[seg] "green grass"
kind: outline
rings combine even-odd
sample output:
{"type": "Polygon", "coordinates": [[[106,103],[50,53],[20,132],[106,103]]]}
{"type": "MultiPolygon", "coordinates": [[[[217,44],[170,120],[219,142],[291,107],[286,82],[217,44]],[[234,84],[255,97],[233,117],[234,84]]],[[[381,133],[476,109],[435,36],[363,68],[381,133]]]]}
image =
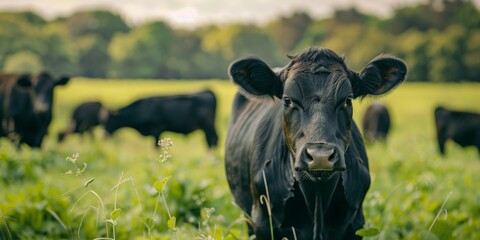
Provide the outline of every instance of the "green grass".
{"type": "MultiPolygon", "coordinates": [[[[121,209],[115,224],[115,239],[191,239],[211,236],[217,239],[247,239],[245,224],[240,220],[241,212],[233,205],[224,174],[223,150],[232,97],[236,89],[230,82],[218,80],[204,81],[152,81],[90,80],[78,78],[56,90],[54,117],[42,151],[24,148],[19,153],[5,140],[0,141],[0,239],[78,239],[106,238],[105,221],[116,207],[121,209]],[[219,148],[209,153],[202,132],[195,132],[187,136],[171,133],[161,135],[173,139],[174,147],[169,151],[172,156],[166,163],[160,163],[160,151],[153,146],[153,138],[144,137],[133,130],[123,129],[117,132],[112,139],[104,140],[101,129],[96,129],[94,138],[70,136],[61,145],[55,142],[56,133],[66,127],[72,109],[83,101],[100,100],[109,108],[115,109],[138,98],[159,94],[171,94],[192,92],[210,87],[218,96],[217,124],[220,137],[219,148]],[[172,215],[176,217],[176,232],[169,228],[167,208],[154,187],[154,183],[170,175],[164,191],[167,206],[172,215]],[[84,177],[61,174],[73,168],[72,164],[64,159],[76,152],[81,153],[77,163],[80,168],[84,162],[89,165],[83,173],[84,177]],[[105,214],[96,214],[100,206],[98,198],[90,191],[94,191],[105,205],[105,214]],[[155,223],[149,234],[145,225],[155,212],[155,223]],[[90,178],[96,178],[87,188],[82,185],[90,178]],[[115,189],[120,177],[126,181],[115,189]]],[[[354,117],[358,124],[367,105],[376,100],[385,102],[391,111],[393,128],[386,145],[378,144],[367,146],[370,162],[372,184],[364,203],[367,229],[379,230],[370,239],[480,239],[480,159],[474,147],[463,149],[450,141],[447,145],[447,156],[442,158],[437,153],[433,120],[433,108],[439,104],[458,109],[480,111],[478,95],[480,84],[443,85],[406,83],[387,96],[354,101],[354,117]]],[[[113,237],[112,225],[107,223],[109,237],[113,237]]]]}

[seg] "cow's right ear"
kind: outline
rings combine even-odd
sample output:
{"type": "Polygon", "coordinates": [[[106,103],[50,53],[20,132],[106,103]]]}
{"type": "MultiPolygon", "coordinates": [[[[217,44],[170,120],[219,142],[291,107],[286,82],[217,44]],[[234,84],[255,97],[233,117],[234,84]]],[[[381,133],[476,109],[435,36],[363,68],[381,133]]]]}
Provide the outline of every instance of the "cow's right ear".
{"type": "Polygon", "coordinates": [[[243,89],[243,91],[251,95],[258,96],[267,96],[281,98],[283,93],[283,85],[281,80],[272,70],[266,63],[258,59],[254,58],[246,58],[234,62],[230,65],[228,73],[231,79],[243,89]]]}
{"type": "Polygon", "coordinates": [[[59,85],[65,85],[69,82],[70,78],[69,76],[63,76],[61,77],[56,81],[55,85],[61,86],[59,85]]]}
{"type": "Polygon", "coordinates": [[[29,74],[21,74],[17,80],[16,84],[21,87],[26,88],[28,88],[32,86],[32,82],[31,77],[29,74]]]}

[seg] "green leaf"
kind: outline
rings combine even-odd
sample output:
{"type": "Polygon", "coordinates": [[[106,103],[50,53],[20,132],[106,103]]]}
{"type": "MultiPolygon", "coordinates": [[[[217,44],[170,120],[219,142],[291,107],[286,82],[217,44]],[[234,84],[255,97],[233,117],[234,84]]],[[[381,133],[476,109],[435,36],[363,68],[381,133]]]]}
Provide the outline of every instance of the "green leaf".
{"type": "Polygon", "coordinates": [[[107,220],[108,223],[110,223],[115,226],[116,225],[116,221],[111,219],[107,220]]]}
{"type": "Polygon", "coordinates": [[[94,177],[85,182],[84,186],[87,187],[89,186],[87,185],[89,185],[96,179],[94,177]]]}
{"type": "Polygon", "coordinates": [[[233,236],[231,235],[233,234],[228,234],[224,239],[225,240],[233,240],[238,239],[236,238],[233,236]]]}
{"type": "Polygon", "coordinates": [[[379,234],[379,230],[375,228],[363,228],[356,231],[356,235],[364,237],[371,237],[375,236],[379,234]]]}
{"type": "Polygon", "coordinates": [[[167,224],[169,229],[175,231],[173,230],[177,230],[175,228],[176,222],[176,218],[175,216],[171,216],[169,220],[168,219],[167,224]]]}
{"type": "Polygon", "coordinates": [[[161,179],[163,180],[157,181],[154,183],[154,187],[158,192],[162,192],[163,191],[165,186],[168,182],[170,178],[171,177],[164,177],[166,178],[161,179]]]}
{"type": "Polygon", "coordinates": [[[118,217],[121,211],[122,210],[118,208],[114,210],[113,210],[111,214],[111,219],[115,221],[118,217]]]}

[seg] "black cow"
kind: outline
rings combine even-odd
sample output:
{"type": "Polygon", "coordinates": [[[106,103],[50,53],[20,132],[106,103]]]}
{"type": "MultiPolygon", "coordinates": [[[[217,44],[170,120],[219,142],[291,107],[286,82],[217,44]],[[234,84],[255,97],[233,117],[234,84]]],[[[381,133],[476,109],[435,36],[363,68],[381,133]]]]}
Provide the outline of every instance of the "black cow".
{"type": "Polygon", "coordinates": [[[471,112],[457,111],[452,111],[440,106],[436,108],[434,113],[436,126],[438,146],[441,154],[445,156],[445,143],[449,138],[463,147],[470,146],[476,146],[480,155],[480,114],[471,112]]]}
{"type": "Polygon", "coordinates": [[[111,134],[120,128],[125,127],[133,128],[143,135],[148,136],[153,136],[155,139],[155,146],[157,146],[158,141],[162,132],[169,131],[184,134],[188,134],[198,129],[204,130],[209,149],[217,146],[218,137],[216,129],[215,131],[216,98],[213,92],[209,90],[205,90],[197,93],[167,96],[158,96],[140,99],[110,114],[106,122],[105,127],[107,133],[111,134]]]}
{"type": "Polygon", "coordinates": [[[61,142],[64,140],[67,135],[74,133],[78,133],[82,136],[84,132],[91,133],[95,127],[99,125],[104,124],[109,114],[109,110],[104,107],[101,102],[97,101],[92,101],[83,103],[77,106],[74,110],[68,125],[67,129],[59,133],[58,134],[58,141],[61,142]]]}
{"type": "Polygon", "coordinates": [[[16,142],[19,147],[22,142],[32,147],[40,147],[44,137],[47,133],[48,127],[52,119],[52,109],[54,98],[54,88],[60,85],[64,85],[68,83],[70,77],[62,77],[58,79],[54,79],[50,74],[44,72],[33,76],[26,74],[21,75],[15,74],[0,74],[0,118],[2,121],[1,137],[9,137],[16,142]]]}
{"type": "Polygon", "coordinates": [[[390,116],[387,108],[383,103],[375,102],[368,107],[365,113],[362,121],[363,135],[367,143],[372,143],[378,140],[383,142],[387,140],[386,139],[391,123],[390,116]]]}
{"type": "Polygon", "coordinates": [[[403,81],[407,70],[405,65],[401,60],[386,56],[380,56],[372,60],[360,74],[347,68],[343,59],[331,50],[322,48],[309,48],[290,58],[290,62],[280,71],[276,73],[261,60],[254,58],[248,58],[233,62],[229,68],[231,79],[241,87],[234,99],[225,151],[226,176],[236,204],[253,220],[249,225],[249,233],[256,235],[257,239],[271,239],[271,229],[275,238],[302,239],[356,239],[355,231],[361,228],[364,223],[362,203],[370,184],[368,160],[361,134],[352,119],[352,100],[359,97],[384,94],[403,81]],[[263,196],[269,196],[269,210],[265,204],[265,200],[263,196]],[[271,219],[273,228],[269,228],[271,219]]]}

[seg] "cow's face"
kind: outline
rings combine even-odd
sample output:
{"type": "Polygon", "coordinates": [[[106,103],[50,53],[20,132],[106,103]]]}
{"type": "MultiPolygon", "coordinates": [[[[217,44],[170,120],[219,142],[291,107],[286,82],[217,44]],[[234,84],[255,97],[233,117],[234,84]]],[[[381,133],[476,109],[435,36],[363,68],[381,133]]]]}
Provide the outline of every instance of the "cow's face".
{"type": "Polygon", "coordinates": [[[352,101],[354,97],[348,74],[338,65],[338,70],[332,71],[325,68],[317,72],[296,71],[294,64],[290,72],[286,71],[286,76],[282,98],[284,107],[283,122],[285,139],[295,159],[294,169],[307,177],[328,178],[332,173],[346,169],[344,155],[349,143],[352,120],[352,101]]]}
{"type": "Polygon", "coordinates": [[[62,77],[59,79],[55,79],[50,75],[46,73],[42,73],[32,78],[33,86],[33,95],[34,93],[33,102],[33,106],[34,112],[38,114],[42,114],[49,113],[52,108],[53,102],[53,98],[54,88],[60,85],[64,85],[68,83],[69,79],[68,77],[62,77]]]}
{"type": "Polygon", "coordinates": [[[283,128],[284,136],[292,157],[292,166],[296,173],[297,178],[305,180],[327,180],[337,172],[346,169],[345,154],[349,144],[352,121],[352,101],[355,97],[370,95],[379,95],[385,93],[403,81],[406,73],[406,66],[402,61],[391,57],[380,57],[372,60],[362,72],[358,74],[348,69],[341,58],[331,50],[318,48],[309,48],[295,56],[282,70],[273,72],[265,63],[260,60],[251,58],[240,60],[232,64],[229,71],[232,79],[241,86],[243,92],[256,96],[268,96],[281,100],[276,104],[282,104],[283,114],[283,128]]]}

